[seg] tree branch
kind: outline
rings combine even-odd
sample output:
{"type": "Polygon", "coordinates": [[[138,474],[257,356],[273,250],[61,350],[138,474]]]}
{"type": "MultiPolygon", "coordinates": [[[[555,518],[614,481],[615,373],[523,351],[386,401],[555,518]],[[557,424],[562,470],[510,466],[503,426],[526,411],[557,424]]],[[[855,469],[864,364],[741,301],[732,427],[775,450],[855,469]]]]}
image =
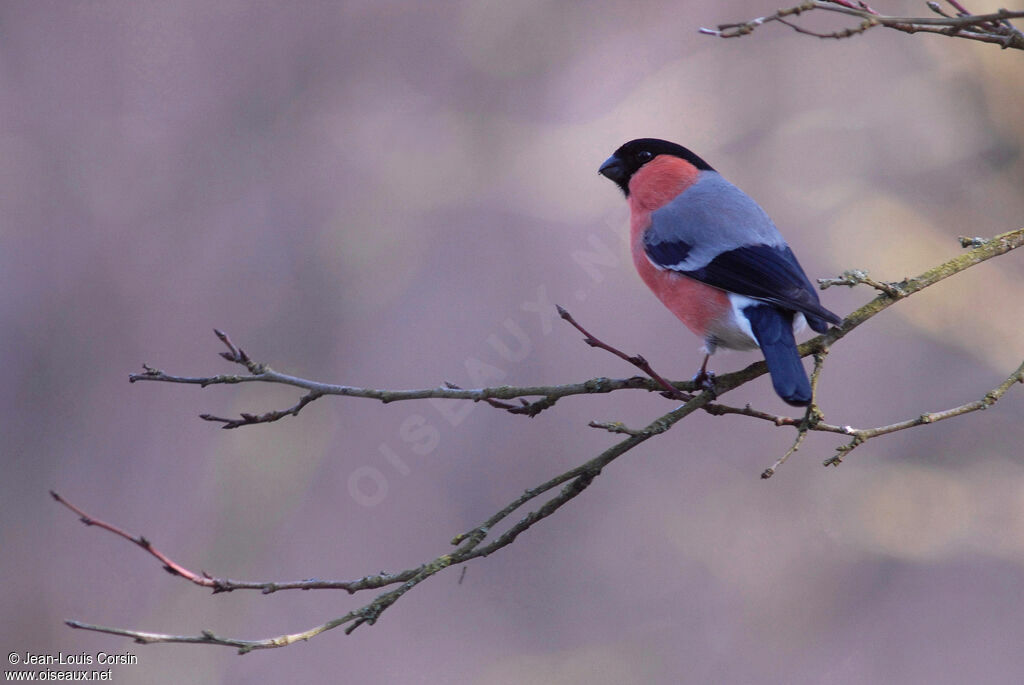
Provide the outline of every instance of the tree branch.
{"type": "Polygon", "coordinates": [[[1024,49],[1024,34],[1010,23],[1010,19],[1024,17],[1024,10],[1001,9],[993,13],[978,15],[970,14],[958,1],[946,0],[956,11],[955,15],[945,14],[937,2],[927,2],[928,6],[938,17],[906,17],[882,15],[863,2],[854,3],[841,0],[808,0],[798,5],[778,10],[774,13],[744,22],[721,24],[715,29],[701,28],[700,33],[725,38],[734,38],[748,35],[764,24],[778,22],[800,33],[826,39],[842,39],[858,35],[881,25],[905,33],[929,32],[999,45],[1003,48],[1024,49]],[[814,10],[837,13],[862,19],[857,26],[832,32],[819,32],[802,27],[790,19],[814,10]]]}
{"type": "MultiPolygon", "coordinates": [[[[205,630],[195,637],[139,631],[89,624],[74,620],[64,622],[73,628],[130,637],[138,643],[148,644],[160,642],[212,644],[237,648],[240,654],[259,649],[282,647],[304,640],[346,624],[345,632],[350,633],[364,623],[372,625],[384,611],[415,586],[450,566],[488,555],[514,542],[521,533],[550,515],[583,492],[604,467],[639,444],[663,432],[710,401],[711,395],[702,393],[685,404],[653,421],[641,434],[631,436],[583,464],[525,492],[477,527],[456,536],[450,542],[458,548],[454,552],[446,553],[415,569],[398,574],[377,576],[388,580],[386,584],[402,583],[398,587],[380,595],[367,605],[303,632],[278,636],[261,640],[246,640],[219,637],[211,631],[205,630]],[[487,544],[482,545],[497,525],[525,504],[564,483],[559,493],[525,516],[487,544]]],[[[285,589],[280,583],[250,585],[203,578],[187,570],[156,551],[142,538],[134,538],[116,527],[96,520],[51,491],[51,495],[59,502],[79,515],[87,525],[96,525],[138,545],[164,562],[166,567],[196,583],[223,591],[231,589],[263,589],[270,585],[285,589]],[[213,585],[221,582],[219,589],[213,585]]],[[[362,579],[341,588],[353,592],[380,586],[367,583],[357,588],[362,579]]],[[[299,588],[314,589],[318,585],[299,588]]],[[[308,584],[320,581],[301,581],[308,584]]]]}
{"type": "MultiPolygon", "coordinates": [[[[350,593],[396,585],[364,606],[305,631],[258,640],[227,639],[205,630],[194,636],[154,633],[93,625],[71,620],[66,623],[74,628],[129,637],[141,643],[174,642],[221,645],[236,648],[240,653],[289,645],[344,625],[346,634],[363,624],[373,624],[382,613],[416,585],[448,568],[491,554],[513,543],[518,536],[581,494],[605,467],[640,444],[671,429],[678,422],[700,409],[717,416],[738,415],[798,429],[792,447],[761,476],[768,477],[801,446],[808,431],[830,432],[853,438],[824,463],[835,466],[853,449],[875,437],[971,413],[994,405],[1015,383],[1024,383],[1024,364],[978,401],[875,428],[861,429],[825,423],[819,408],[813,404],[802,419],[781,416],[747,406],[742,408],[721,405],[712,400],[767,372],[763,361],[738,371],[717,377],[713,393],[705,391],[688,397],[686,402],[639,429],[630,429],[617,422],[591,422],[593,426],[628,436],[587,461],[521,494],[478,526],[451,539],[456,549],[400,573],[370,575],[355,581],[243,582],[192,572],[153,547],[146,538],[133,536],[116,526],[95,519],[52,491],[54,499],[78,515],[84,524],[101,528],[135,544],[160,561],[169,572],[218,593],[241,589],[259,590],[266,594],[286,589],[340,589],[350,593]],[[519,509],[558,487],[559,491],[498,535],[495,529],[519,509]]],[[[550,406],[557,398],[579,394],[606,393],[622,389],[667,390],[666,386],[688,392],[697,392],[692,383],[657,380],[645,378],[619,379],[598,378],[562,386],[503,387],[466,390],[455,387],[391,391],[327,384],[282,374],[254,361],[219,330],[216,335],[229,350],[220,355],[247,368],[248,376],[178,377],[144,365],[145,373],[130,376],[130,380],[210,385],[249,382],[283,383],[308,392],[294,407],[257,416],[243,414],[237,426],[266,422],[298,413],[305,405],[325,395],[361,397],[385,402],[439,397],[476,401],[495,401],[500,409],[512,411],[502,400],[539,397],[550,406]]],[[[799,346],[800,355],[816,355],[812,383],[815,390],[829,350],[837,342],[883,310],[933,284],[1024,245],[1024,227],[987,240],[970,239],[971,250],[912,278],[892,283],[873,282],[862,272],[849,271],[838,279],[827,279],[821,285],[869,285],[880,292],[875,298],[846,317],[841,325],[799,346]]],[[[630,357],[602,343],[597,345],[630,362],[630,357]]],[[[597,339],[573,322],[590,341],[597,339]]]]}
{"type": "Polygon", "coordinates": [[[848,443],[838,448],[836,455],[824,461],[824,466],[838,466],[851,451],[871,438],[926,424],[934,423],[951,418],[986,409],[994,404],[1016,383],[1024,383],[1024,361],[1019,367],[1002,383],[986,393],[981,399],[942,411],[925,413],[913,418],[888,425],[860,430],[844,427],[844,432],[855,437],[848,443]]]}
{"type": "MultiPolygon", "coordinates": [[[[587,344],[605,349],[645,371],[651,378],[634,377],[622,379],[598,377],[576,383],[542,386],[502,386],[474,389],[464,389],[450,383],[440,387],[408,390],[387,390],[326,383],[276,372],[268,364],[254,362],[246,353],[232,343],[226,334],[215,328],[215,334],[230,349],[220,355],[247,368],[249,375],[181,376],[169,374],[145,364],[143,373],[129,375],[130,383],[148,381],[197,385],[201,387],[256,382],[283,384],[308,391],[296,405],[260,414],[242,413],[240,419],[228,419],[206,414],[200,415],[204,420],[223,423],[226,429],[279,420],[287,416],[296,416],[304,406],[323,396],[338,396],[371,399],[386,403],[434,398],[488,402],[501,409],[514,413],[532,416],[553,405],[560,398],[585,394],[603,394],[627,389],[663,392],[670,388],[683,393],[697,392],[703,388],[692,381],[668,381],[655,372],[641,356],[632,357],[596,339],[562,309],[569,322],[584,334],[587,344]],[[520,405],[503,404],[499,401],[521,399],[520,405]],[[521,402],[528,397],[540,397],[534,402],[521,402]]],[[[821,352],[885,308],[937,282],[977,264],[1021,246],[1024,242],[1024,227],[987,239],[961,239],[974,249],[935,267],[916,277],[886,284],[869,278],[865,271],[850,269],[837,278],[818,280],[823,289],[836,285],[852,286],[866,284],[880,291],[881,295],[847,316],[841,325],[800,345],[799,349],[802,356],[821,352]]],[[[741,370],[715,377],[715,390],[720,395],[766,373],[765,362],[756,362],[741,370]]],[[[733,414],[756,416],[756,411],[710,404],[708,411],[716,415],[733,414]]],[[[799,421],[772,416],[770,420],[783,422],[777,425],[793,425],[799,421]]]]}

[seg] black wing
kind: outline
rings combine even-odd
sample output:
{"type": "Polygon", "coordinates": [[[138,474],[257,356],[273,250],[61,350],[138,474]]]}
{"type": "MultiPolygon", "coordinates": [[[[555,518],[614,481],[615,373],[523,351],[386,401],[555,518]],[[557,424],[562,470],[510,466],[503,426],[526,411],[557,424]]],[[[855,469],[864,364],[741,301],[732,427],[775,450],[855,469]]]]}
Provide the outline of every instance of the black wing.
{"type": "MultiPolygon", "coordinates": [[[[721,253],[704,266],[690,271],[678,270],[681,274],[726,291],[772,303],[782,308],[804,313],[810,327],[819,332],[826,332],[828,323],[839,324],[842,319],[821,305],[816,292],[788,246],[753,245],[741,247],[721,253]]],[[[646,252],[655,264],[678,264],[681,260],[677,257],[689,250],[670,242],[662,242],[655,245],[645,245],[646,252]]]]}

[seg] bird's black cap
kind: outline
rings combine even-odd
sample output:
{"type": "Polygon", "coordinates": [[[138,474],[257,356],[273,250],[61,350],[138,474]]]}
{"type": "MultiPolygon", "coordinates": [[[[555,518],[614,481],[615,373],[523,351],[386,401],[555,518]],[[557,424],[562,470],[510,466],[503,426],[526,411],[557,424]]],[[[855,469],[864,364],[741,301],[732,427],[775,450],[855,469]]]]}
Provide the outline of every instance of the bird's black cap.
{"type": "Polygon", "coordinates": [[[699,170],[714,171],[708,163],[688,149],[675,143],[655,138],[643,138],[630,141],[622,145],[599,167],[599,173],[616,183],[628,197],[629,191],[629,182],[633,174],[649,161],[660,155],[670,155],[684,159],[699,170]]]}

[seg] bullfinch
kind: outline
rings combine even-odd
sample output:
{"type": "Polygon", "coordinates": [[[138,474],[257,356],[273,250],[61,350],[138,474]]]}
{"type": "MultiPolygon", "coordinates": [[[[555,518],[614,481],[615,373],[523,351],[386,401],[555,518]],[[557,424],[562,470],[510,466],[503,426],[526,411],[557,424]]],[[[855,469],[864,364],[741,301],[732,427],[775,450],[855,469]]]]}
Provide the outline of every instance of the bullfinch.
{"type": "MultiPolygon", "coordinates": [[[[757,203],[687,148],[665,140],[646,138],[627,142],[602,164],[598,172],[618,185],[625,195],[631,212],[630,241],[634,264],[644,282],[673,314],[704,340],[708,356],[719,347],[739,350],[761,348],[777,395],[793,406],[807,406],[812,400],[811,387],[793,336],[807,324],[818,333],[826,333],[829,323],[840,324],[840,318],[822,306],[815,291],[793,253],[763,209],[757,203]]],[[[697,377],[706,379],[707,356],[697,377]]]]}

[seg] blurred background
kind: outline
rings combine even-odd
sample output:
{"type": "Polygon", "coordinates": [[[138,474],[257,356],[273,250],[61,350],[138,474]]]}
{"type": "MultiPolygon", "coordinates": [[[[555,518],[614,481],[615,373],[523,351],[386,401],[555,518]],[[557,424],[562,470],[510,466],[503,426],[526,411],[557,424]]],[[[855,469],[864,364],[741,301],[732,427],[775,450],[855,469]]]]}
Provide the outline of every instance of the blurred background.
{"type": "MultiPolygon", "coordinates": [[[[244,580],[349,579],[412,567],[447,551],[450,537],[478,524],[524,490],[589,459],[617,438],[585,426],[593,418],[641,426],[676,405],[640,391],[565,400],[533,420],[479,405],[325,398],[280,423],[224,432],[196,417],[289,407],[301,394],[286,388],[127,384],[143,362],[182,376],[233,372],[211,330],[219,326],[255,358],[283,371],[326,381],[386,388],[558,383],[635,373],[552,316],[560,302],[593,332],[676,378],[689,378],[700,364],[699,343],[646,291],[627,258],[625,202],[596,168],[624,140],[651,135],[685,143],[756,199],[776,221],[813,279],[856,268],[896,281],[961,253],[957,235],[992,235],[1020,227],[1024,213],[1024,71],[1019,53],[948,38],[877,30],[846,41],[823,41],[770,25],[739,41],[700,36],[697,28],[764,15],[778,2],[308,2],[37,2],[0,4],[0,239],[3,471],[0,487],[0,644],[10,653],[134,653],[139,664],[113,667],[115,682],[616,683],[1011,683],[1024,675],[1024,517],[1023,392],[1015,389],[989,411],[870,441],[836,470],[820,466],[841,441],[813,434],[770,482],[758,475],[791,445],[794,431],[740,418],[696,415],[612,464],[582,496],[493,557],[438,575],[404,597],[374,625],[240,658],[227,648],[141,644],[65,628],[64,619],[161,632],[259,638],[304,630],[371,601],[372,593],[304,592],[211,594],[163,572],[157,562],[123,540],[81,524],[46,495],[51,487],[93,515],[143,535],[186,567],[244,580]]],[[[869,428],[975,400],[1004,380],[1023,358],[1024,255],[1012,253],[936,286],[873,319],[832,351],[818,397],[829,422],[869,428]]],[[[725,399],[789,415],[764,377],[725,399]]],[[[823,292],[825,305],[844,316],[874,296],[864,287],[823,292]]],[[[758,355],[728,352],[713,359],[718,372],[744,367],[758,355]]],[[[877,2],[890,14],[926,14],[924,2],[877,2]]],[[[819,29],[848,24],[810,17],[819,29]]]]}

